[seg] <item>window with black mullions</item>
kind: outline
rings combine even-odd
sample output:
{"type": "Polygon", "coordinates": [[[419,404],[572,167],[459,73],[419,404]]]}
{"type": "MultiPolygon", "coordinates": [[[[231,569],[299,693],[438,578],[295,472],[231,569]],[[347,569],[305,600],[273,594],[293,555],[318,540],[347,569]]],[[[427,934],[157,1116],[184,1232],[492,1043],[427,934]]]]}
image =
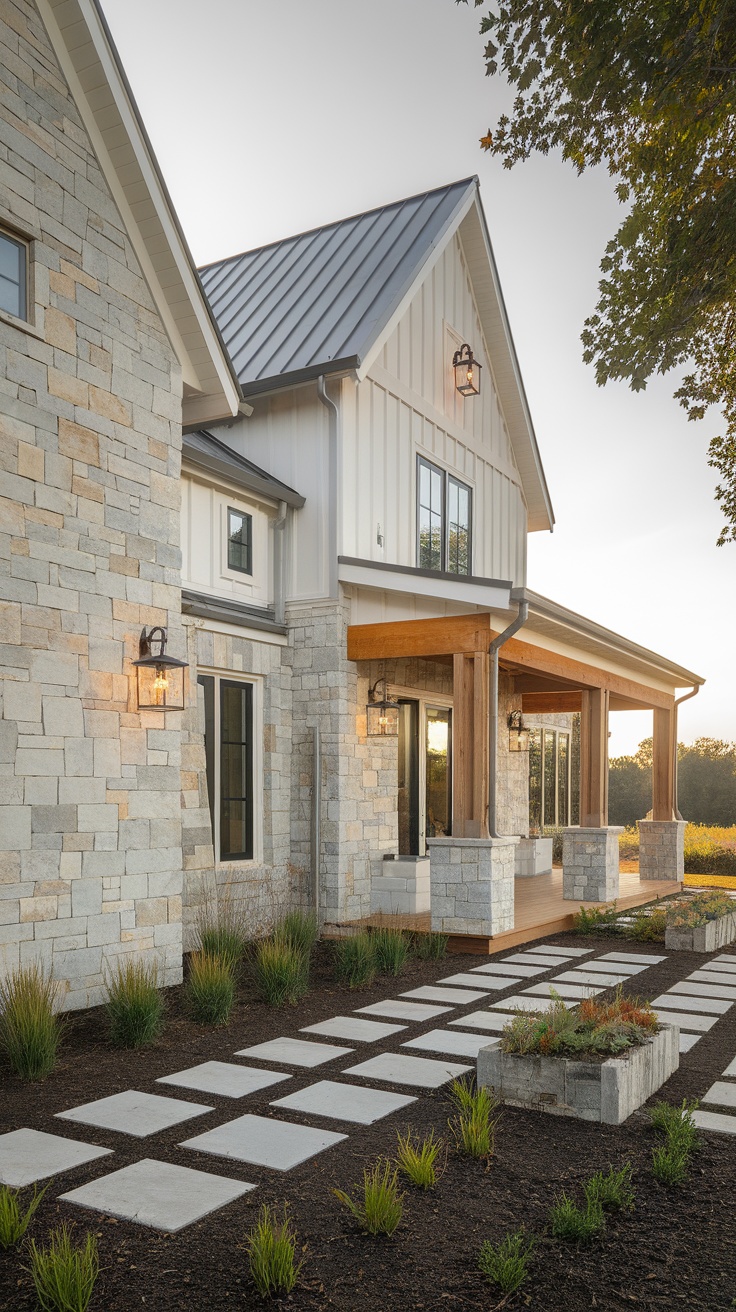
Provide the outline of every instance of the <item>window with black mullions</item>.
{"type": "Polygon", "coordinates": [[[450,474],[432,464],[422,457],[417,458],[417,564],[419,568],[469,576],[472,572],[471,489],[450,474]]]}
{"type": "Polygon", "coordinates": [[[232,508],[228,508],[228,568],[243,573],[252,574],[252,516],[232,508]]]}
{"type": "Polygon", "coordinates": [[[220,855],[222,860],[249,859],[253,857],[252,701],[253,689],[251,684],[220,679],[220,855]]]}
{"type": "Polygon", "coordinates": [[[12,237],[7,233],[0,231],[0,309],[20,319],[26,319],[26,289],[28,248],[25,243],[12,237]]]}

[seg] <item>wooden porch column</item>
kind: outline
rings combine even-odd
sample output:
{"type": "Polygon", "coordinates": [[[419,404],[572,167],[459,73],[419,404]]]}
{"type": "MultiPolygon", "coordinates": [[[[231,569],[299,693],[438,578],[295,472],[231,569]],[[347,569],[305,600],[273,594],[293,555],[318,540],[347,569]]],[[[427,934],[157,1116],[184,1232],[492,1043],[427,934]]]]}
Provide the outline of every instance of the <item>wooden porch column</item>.
{"type": "Polygon", "coordinates": [[[657,821],[670,821],[675,819],[675,768],[674,763],[675,741],[675,716],[674,707],[670,709],[655,708],[653,714],[653,774],[652,781],[653,791],[652,820],[657,821]]]}
{"type": "Polygon", "coordinates": [[[580,826],[602,828],[608,826],[608,729],[609,695],[608,689],[583,690],[581,714],[581,739],[580,826]]]}
{"type": "Polygon", "coordinates": [[[488,699],[489,675],[489,658],[487,652],[476,652],[472,654],[456,653],[453,657],[453,725],[452,748],[453,790],[453,836],[461,838],[488,838],[488,791],[489,785],[488,752],[489,716],[488,699]]]}

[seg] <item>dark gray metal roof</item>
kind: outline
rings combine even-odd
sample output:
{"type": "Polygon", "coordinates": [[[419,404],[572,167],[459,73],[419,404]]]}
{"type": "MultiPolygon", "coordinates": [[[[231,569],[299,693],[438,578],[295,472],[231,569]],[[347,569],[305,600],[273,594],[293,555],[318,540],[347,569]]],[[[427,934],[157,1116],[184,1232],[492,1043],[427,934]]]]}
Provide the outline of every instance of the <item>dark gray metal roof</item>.
{"type": "Polygon", "coordinates": [[[189,463],[221,475],[247,489],[298,508],[305,504],[305,498],[297,492],[251,462],[205,430],[198,430],[183,435],[182,455],[189,463]]]}
{"type": "Polygon", "coordinates": [[[473,177],[217,262],[200,270],[202,282],[245,395],[348,368],[357,368],[395,312],[433,250],[479,184],[473,177]]]}

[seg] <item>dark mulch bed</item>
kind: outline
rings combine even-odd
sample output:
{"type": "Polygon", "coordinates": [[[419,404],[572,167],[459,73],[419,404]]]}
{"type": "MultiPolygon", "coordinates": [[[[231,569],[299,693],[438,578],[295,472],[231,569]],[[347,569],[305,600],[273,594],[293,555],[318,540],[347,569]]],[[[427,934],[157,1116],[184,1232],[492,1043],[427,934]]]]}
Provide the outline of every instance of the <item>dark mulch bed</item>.
{"type": "MultiPolygon", "coordinates": [[[[643,1112],[618,1129],[510,1109],[503,1112],[491,1169],[451,1152],[437,1191],[422,1195],[407,1186],[404,1219],[391,1240],[362,1236],[330,1190],[350,1187],[376,1155],[393,1153],[397,1126],[445,1133],[450,1108],[446,1092],[421,1095],[408,1117],[394,1116],[371,1127],[336,1126],[350,1134],[344,1143],[284,1175],[178,1149],[177,1141],[248,1111],[269,1116],[269,1098],[283,1093],[285,1086],[237,1101],[153,1084],[155,1078],[207,1059],[228,1060],[237,1049],[280,1034],[294,1035],[303,1026],[481,963],[464,955],[428,963],[412,962],[399,982],[385,979],[356,996],[330,979],[328,945],[318,951],[313,990],[298,1006],[275,1013],[243,990],[231,1025],[214,1032],[194,1024],[183,1015],[180,989],[168,992],[168,1026],[153,1048],[139,1053],[118,1052],[107,1045],[100,1010],[73,1016],[57,1071],[42,1084],[29,1086],[2,1072],[0,1132],[26,1125],[114,1148],[116,1155],[62,1176],[48,1193],[56,1195],[146,1155],[259,1184],[259,1189],[173,1236],[91,1214],[47,1196],[32,1227],[37,1239],[62,1220],[73,1222],[80,1236],[88,1226],[98,1235],[102,1269],[92,1308],[111,1312],[148,1307],[158,1312],[264,1307],[248,1277],[243,1238],[263,1202],[288,1203],[305,1251],[304,1267],[294,1295],[274,1302],[280,1308],[377,1312],[497,1308],[502,1300],[475,1269],[480,1243],[523,1225],[541,1235],[530,1281],[502,1306],[558,1312],[636,1308],[644,1312],[682,1307],[691,1312],[710,1312],[734,1306],[736,1279],[734,1203],[736,1196],[736,1140],[706,1133],[685,1185],[671,1190],[657,1183],[649,1171],[654,1135],[643,1112]],[[214,1114],[143,1141],[52,1119],[55,1112],[131,1086],[217,1106],[214,1114]],[[636,1208],[629,1216],[610,1216],[604,1235],[585,1249],[554,1242],[544,1234],[548,1209],[558,1191],[580,1195],[582,1182],[597,1170],[627,1161],[635,1166],[636,1208]]],[[[736,1052],[736,1008],[699,1042],[660,1094],[673,1102],[702,1095],[736,1052]]],[[[0,1309],[28,1312],[36,1305],[17,1253],[0,1253],[0,1309]]],[[[632,981],[629,992],[654,997],[705,959],[681,952],[632,981]]],[[[293,1073],[289,1091],[339,1072],[343,1060],[313,1070],[293,1073]]],[[[569,941],[601,950],[634,945],[598,936],[569,941]]],[[[418,1028],[397,1033],[394,1047],[418,1028]]]]}

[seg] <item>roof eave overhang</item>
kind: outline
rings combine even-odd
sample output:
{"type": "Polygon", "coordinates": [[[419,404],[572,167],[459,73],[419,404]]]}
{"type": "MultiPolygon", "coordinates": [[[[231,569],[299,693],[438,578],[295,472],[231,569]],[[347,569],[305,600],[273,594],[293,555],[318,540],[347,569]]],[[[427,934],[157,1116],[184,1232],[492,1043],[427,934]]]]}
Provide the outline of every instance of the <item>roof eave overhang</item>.
{"type": "Polygon", "coordinates": [[[350,373],[355,374],[360,364],[357,355],[308,366],[298,370],[253,380],[240,380],[245,399],[290,388],[314,381],[321,376],[325,377],[350,373]]]}
{"type": "Polygon", "coordinates": [[[182,467],[184,472],[189,468],[215,475],[228,482],[264,497],[276,505],[282,501],[288,505],[298,509],[304,506],[305,498],[287,486],[264,479],[244,468],[240,469],[235,465],[212,454],[205,453],[188,447],[185,438],[182,453],[182,467]]]}

